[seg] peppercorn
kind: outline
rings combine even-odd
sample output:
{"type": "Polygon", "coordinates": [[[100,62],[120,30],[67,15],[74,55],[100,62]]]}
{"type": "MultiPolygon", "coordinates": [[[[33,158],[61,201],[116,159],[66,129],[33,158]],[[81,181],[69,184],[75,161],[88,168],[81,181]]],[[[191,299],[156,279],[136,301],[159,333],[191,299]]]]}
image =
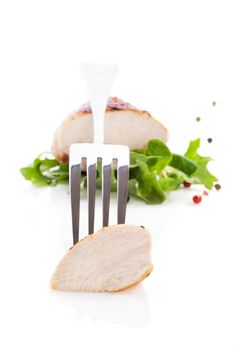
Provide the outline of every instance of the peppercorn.
{"type": "Polygon", "coordinates": [[[200,117],[196,117],[196,121],[199,122],[200,122],[201,118],[200,117]]]}
{"type": "Polygon", "coordinates": [[[216,190],[220,190],[221,189],[221,185],[219,184],[215,184],[215,188],[216,190]]]}
{"type": "Polygon", "coordinates": [[[213,141],[212,138],[208,138],[207,140],[209,144],[210,143],[213,141]]]}
{"type": "Polygon", "coordinates": [[[202,197],[198,195],[194,195],[196,196],[193,196],[193,201],[195,204],[199,204],[202,200],[202,197]]]}

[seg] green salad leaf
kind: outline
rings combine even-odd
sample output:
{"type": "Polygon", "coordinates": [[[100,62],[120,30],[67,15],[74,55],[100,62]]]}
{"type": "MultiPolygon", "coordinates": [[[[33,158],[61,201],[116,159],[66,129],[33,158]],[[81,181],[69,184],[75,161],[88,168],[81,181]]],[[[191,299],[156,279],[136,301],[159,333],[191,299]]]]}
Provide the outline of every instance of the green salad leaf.
{"type": "Polygon", "coordinates": [[[69,177],[69,168],[68,164],[64,164],[55,159],[43,158],[43,154],[35,159],[32,165],[27,167],[21,168],[20,171],[26,180],[30,180],[34,184],[38,186],[55,186],[61,183],[68,183],[69,177]]]}
{"type": "Polygon", "coordinates": [[[173,154],[172,157],[171,161],[169,164],[170,166],[181,171],[187,175],[192,175],[197,169],[197,165],[190,159],[186,156],[182,156],[177,154],[173,154]]]}
{"type": "MultiPolygon", "coordinates": [[[[187,150],[184,155],[172,153],[167,146],[160,140],[155,139],[149,141],[145,149],[130,152],[130,169],[128,187],[129,196],[133,196],[138,198],[149,204],[158,204],[163,202],[166,198],[166,193],[179,189],[184,181],[194,184],[202,184],[208,189],[212,189],[213,185],[218,179],[210,173],[207,167],[212,158],[200,156],[197,152],[200,146],[200,138],[190,142],[187,150]]],[[[42,154],[33,161],[32,165],[19,169],[25,179],[30,181],[37,186],[55,186],[62,183],[68,183],[69,179],[69,165],[58,162],[52,155],[46,156],[42,154]]],[[[97,178],[96,183],[98,189],[101,189],[102,183],[101,161],[97,163],[97,178]]],[[[117,191],[117,174],[116,170],[112,169],[111,180],[111,191],[117,191]]],[[[86,187],[86,172],[82,172],[81,179],[81,188],[86,187]]]]}
{"type": "Polygon", "coordinates": [[[130,157],[130,174],[129,179],[134,181],[129,189],[129,194],[130,194],[139,198],[150,204],[154,204],[163,202],[165,200],[165,196],[159,184],[155,174],[155,171],[151,171],[147,163],[147,157],[139,153],[131,152],[130,157]],[[131,187],[134,182],[134,188],[131,187]]]}
{"type": "Polygon", "coordinates": [[[189,158],[191,160],[195,163],[197,167],[196,170],[192,174],[193,179],[194,183],[197,183],[202,184],[208,189],[212,189],[213,187],[214,182],[218,181],[218,179],[209,172],[207,168],[208,163],[213,159],[210,157],[206,157],[200,156],[197,152],[198,148],[199,150],[201,140],[199,138],[195,140],[190,142],[189,146],[185,154],[185,157],[189,158]]]}
{"type": "Polygon", "coordinates": [[[151,171],[160,172],[171,162],[172,158],[172,154],[169,149],[162,141],[158,140],[150,140],[147,146],[146,151],[146,155],[150,158],[158,160],[153,164],[148,158],[148,165],[151,171]]]}

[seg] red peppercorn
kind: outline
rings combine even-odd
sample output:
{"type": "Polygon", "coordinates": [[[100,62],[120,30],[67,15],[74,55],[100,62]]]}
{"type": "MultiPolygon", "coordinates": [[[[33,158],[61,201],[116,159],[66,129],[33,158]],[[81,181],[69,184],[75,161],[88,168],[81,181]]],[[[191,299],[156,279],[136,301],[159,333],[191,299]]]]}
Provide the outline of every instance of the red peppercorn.
{"type": "Polygon", "coordinates": [[[204,190],[203,193],[203,195],[208,196],[210,194],[208,192],[204,190]]]}
{"type": "Polygon", "coordinates": [[[186,188],[190,188],[191,187],[191,183],[188,182],[184,180],[183,183],[184,187],[186,188]]]}
{"type": "Polygon", "coordinates": [[[196,196],[193,196],[193,201],[195,204],[199,204],[202,200],[202,197],[198,195],[194,195],[196,196]]]}

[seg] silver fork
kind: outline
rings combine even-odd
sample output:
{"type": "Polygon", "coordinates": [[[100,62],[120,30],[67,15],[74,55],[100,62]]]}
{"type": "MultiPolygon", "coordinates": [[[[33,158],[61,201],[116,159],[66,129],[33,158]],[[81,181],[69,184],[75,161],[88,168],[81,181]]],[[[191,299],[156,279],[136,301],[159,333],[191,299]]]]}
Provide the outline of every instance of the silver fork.
{"type": "Polygon", "coordinates": [[[96,167],[98,159],[102,161],[102,227],[108,226],[109,220],[110,190],[112,165],[113,161],[117,163],[117,224],[125,223],[128,189],[129,167],[129,150],[128,146],[118,145],[103,144],[104,136],[104,119],[106,106],[110,92],[117,70],[117,66],[110,64],[101,64],[83,63],[81,66],[82,73],[87,85],[90,103],[92,111],[94,128],[94,143],[88,143],[73,144],[70,146],[69,161],[69,169],[72,217],[73,239],[75,245],[79,239],[80,201],[80,191],[81,171],[83,162],[86,162],[87,174],[87,187],[88,209],[88,234],[94,233],[95,202],[96,192],[96,167]]]}

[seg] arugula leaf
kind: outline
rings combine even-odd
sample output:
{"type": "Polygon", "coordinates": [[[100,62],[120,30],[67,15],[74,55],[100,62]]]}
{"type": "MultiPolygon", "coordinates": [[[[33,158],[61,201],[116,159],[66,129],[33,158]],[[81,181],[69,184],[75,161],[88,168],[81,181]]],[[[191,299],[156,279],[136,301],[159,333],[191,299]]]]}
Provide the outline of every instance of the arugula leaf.
{"type": "Polygon", "coordinates": [[[209,157],[204,157],[200,156],[197,152],[200,146],[200,138],[190,142],[189,146],[184,156],[191,160],[196,164],[197,168],[193,174],[192,173],[192,177],[195,183],[203,184],[207,189],[212,189],[213,187],[214,182],[217,182],[218,180],[215,176],[211,174],[207,168],[208,163],[213,159],[209,157]]]}

